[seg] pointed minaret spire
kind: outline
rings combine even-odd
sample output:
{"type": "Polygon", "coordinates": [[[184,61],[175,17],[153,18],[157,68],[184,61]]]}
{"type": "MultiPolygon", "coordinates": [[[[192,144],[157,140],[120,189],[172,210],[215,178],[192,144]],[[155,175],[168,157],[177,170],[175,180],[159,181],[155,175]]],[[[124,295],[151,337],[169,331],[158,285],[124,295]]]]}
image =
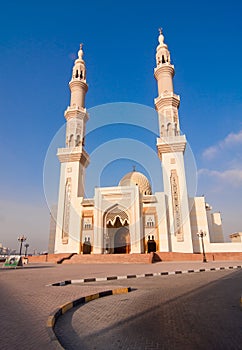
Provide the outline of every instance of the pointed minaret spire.
{"type": "Polygon", "coordinates": [[[78,52],[78,58],[81,60],[83,60],[83,52],[82,47],[83,49],[83,45],[81,42],[80,47],[80,48],[78,52]]]}
{"type": "Polygon", "coordinates": [[[85,136],[85,124],[88,119],[88,115],[86,111],[85,104],[85,98],[88,87],[86,80],[86,69],[85,62],[83,59],[83,45],[81,42],[78,54],[78,56],[73,65],[71,81],[69,83],[71,94],[70,104],[65,112],[65,117],[67,121],[66,136],[66,146],[71,147],[76,147],[84,144],[85,136]]]}
{"type": "Polygon", "coordinates": [[[88,89],[88,86],[86,82],[86,68],[85,63],[83,59],[83,44],[80,44],[80,48],[78,52],[78,58],[75,60],[72,72],[72,76],[71,80],[69,84],[71,92],[71,99],[70,108],[84,109],[85,107],[85,96],[88,89]]]}
{"type": "Polygon", "coordinates": [[[83,49],[83,45],[81,42],[80,47],[80,48],[78,52],[78,58],[76,59],[73,67],[72,80],[81,80],[86,82],[86,70],[85,63],[83,59],[83,54],[84,56],[83,49]]]}
{"type": "Polygon", "coordinates": [[[174,67],[171,63],[170,58],[170,53],[167,46],[164,42],[164,37],[162,29],[160,27],[158,41],[159,43],[156,49],[156,67],[154,70],[154,74],[157,81],[158,87],[158,96],[155,100],[155,106],[159,115],[160,137],[172,137],[180,135],[180,131],[178,114],[178,110],[180,101],[180,97],[174,94],[173,82],[173,78],[175,73],[174,67]]]}
{"type": "Polygon", "coordinates": [[[162,28],[159,28],[159,36],[158,38],[159,44],[157,47],[157,52],[156,57],[157,65],[161,64],[170,63],[170,53],[168,49],[168,47],[164,42],[164,36],[162,30],[162,28]]]}
{"type": "Polygon", "coordinates": [[[161,46],[162,45],[164,44],[164,38],[162,28],[159,28],[159,35],[160,33],[158,40],[161,46]]]}
{"type": "Polygon", "coordinates": [[[169,70],[169,80],[168,78],[168,74],[163,74],[164,79],[160,79],[156,73],[155,76],[158,81],[158,85],[159,95],[166,90],[170,92],[173,92],[173,85],[174,67],[171,63],[170,58],[170,53],[168,49],[168,47],[164,42],[164,36],[161,28],[159,28],[159,34],[158,41],[159,43],[156,50],[156,64],[157,66],[155,71],[157,72],[161,72],[160,67],[164,66],[168,66],[172,69],[169,70]]]}

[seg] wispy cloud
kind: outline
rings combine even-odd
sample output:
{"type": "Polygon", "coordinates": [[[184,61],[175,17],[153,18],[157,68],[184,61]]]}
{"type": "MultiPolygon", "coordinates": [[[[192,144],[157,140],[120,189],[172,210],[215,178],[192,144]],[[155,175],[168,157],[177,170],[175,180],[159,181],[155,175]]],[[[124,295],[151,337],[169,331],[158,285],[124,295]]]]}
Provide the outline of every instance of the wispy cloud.
{"type": "Polygon", "coordinates": [[[206,176],[211,177],[215,180],[218,180],[228,184],[234,187],[241,187],[242,185],[242,169],[230,169],[223,171],[213,170],[205,169],[201,169],[198,171],[198,175],[202,176],[206,176]]]}
{"type": "Polygon", "coordinates": [[[235,146],[242,144],[242,130],[241,130],[237,133],[232,133],[228,134],[225,138],[214,145],[209,147],[203,151],[203,157],[207,160],[211,160],[213,159],[226,149],[230,149],[234,147],[235,146]]]}
{"type": "Polygon", "coordinates": [[[217,154],[219,151],[219,147],[217,146],[211,146],[204,150],[202,155],[205,159],[210,160],[214,158],[217,154]]]}

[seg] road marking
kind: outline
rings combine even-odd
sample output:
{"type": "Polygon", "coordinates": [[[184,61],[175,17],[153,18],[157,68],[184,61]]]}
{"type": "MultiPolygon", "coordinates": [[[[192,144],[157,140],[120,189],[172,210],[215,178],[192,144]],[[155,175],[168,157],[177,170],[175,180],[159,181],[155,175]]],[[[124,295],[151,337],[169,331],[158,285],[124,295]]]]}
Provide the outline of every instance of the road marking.
{"type": "Polygon", "coordinates": [[[215,271],[220,271],[234,269],[239,269],[242,267],[239,265],[235,266],[219,267],[206,268],[194,269],[183,270],[182,272],[181,270],[171,271],[170,272],[166,271],[151,273],[138,274],[126,275],[116,276],[98,277],[84,278],[76,280],[69,280],[58,282],[51,284],[46,285],[49,286],[65,286],[69,284],[77,284],[93,282],[99,282],[117,280],[121,280],[146,277],[164,276],[191,273],[197,273],[215,271]]]}

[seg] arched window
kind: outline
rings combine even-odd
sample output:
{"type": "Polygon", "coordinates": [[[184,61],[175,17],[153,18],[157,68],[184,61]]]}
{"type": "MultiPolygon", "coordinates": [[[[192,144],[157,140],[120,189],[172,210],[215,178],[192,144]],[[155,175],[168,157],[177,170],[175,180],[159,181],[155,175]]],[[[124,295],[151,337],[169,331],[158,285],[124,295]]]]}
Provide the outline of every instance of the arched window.
{"type": "Polygon", "coordinates": [[[69,140],[69,147],[74,147],[74,136],[75,135],[71,134],[69,140]]]}
{"type": "Polygon", "coordinates": [[[177,137],[178,133],[177,128],[177,124],[175,122],[174,128],[175,134],[177,137]]]}
{"type": "Polygon", "coordinates": [[[172,126],[170,122],[167,126],[167,135],[169,136],[173,136],[172,126]]]}
{"type": "Polygon", "coordinates": [[[80,144],[80,135],[77,135],[76,142],[76,146],[79,146],[80,144]]]}

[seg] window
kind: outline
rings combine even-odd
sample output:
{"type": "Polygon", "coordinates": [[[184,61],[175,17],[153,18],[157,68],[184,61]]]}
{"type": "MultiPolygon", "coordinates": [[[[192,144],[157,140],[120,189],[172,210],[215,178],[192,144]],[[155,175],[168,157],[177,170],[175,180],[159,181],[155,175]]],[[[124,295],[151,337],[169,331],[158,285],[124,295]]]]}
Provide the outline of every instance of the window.
{"type": "Polygon", "coordinates": [[[89,218],[84,218],[83,221],[83,229],[86,230],[91,230],[92,228],[92,219],[91,217],[89,218]]]}
{"type": "Polygon", "coordinates": [[[84,229],[91,229],[91,224],[89,223],[85,223],[84,225],[84,229]]]}
{"type": "Polygon", "coordinates": [[[145,226],[150,228],[155,226],[155,220],[154,215],[147,215],[146,218],[145,222],[145,226]]]}

